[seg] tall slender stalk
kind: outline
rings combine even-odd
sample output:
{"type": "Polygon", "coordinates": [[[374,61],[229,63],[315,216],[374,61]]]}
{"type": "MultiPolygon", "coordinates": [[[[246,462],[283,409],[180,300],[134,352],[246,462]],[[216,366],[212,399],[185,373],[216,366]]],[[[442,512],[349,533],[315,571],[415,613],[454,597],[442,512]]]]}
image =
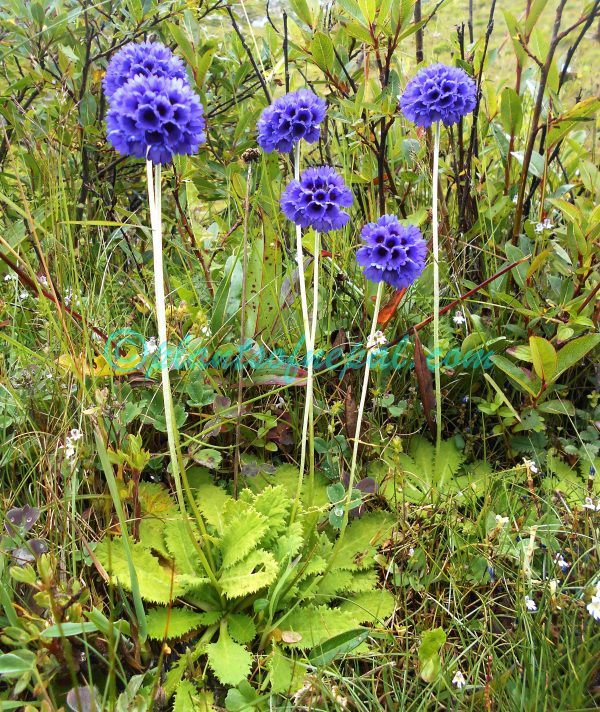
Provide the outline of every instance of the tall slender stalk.
{"type": "Polygon", "coordinates": [[[206,529],[189,488],[182,459],[174,413],[169,374],[165,292],[162,241],[162,227],[161,168],[160,164],[154,166],[154,175],[152,162],[148,160],[146,166],[147,184],[152,236],[156,311],[162,386],[169,452],[178,503],[185,523],[191,538],[197,545],[197,550],[204,568],[213,585],[219,590],[215,574],[215,569],[210,549],[206,553],[193,534],[186,512],[186,506],[182,483],[182,476],[188,498],[201,533],[206,538],[206,529]]]}
{"type": "Polygon", "coordinates": [[[355,477],[361,428],[369,382],[370,369],[370,365],[373,347],[374,336],[377,329],[377,325],[383,291],[384,282],[379,282],[377,292],[373,318],[370,332],[367,344],[367,350],[365,368],[359,405],[358,408],[351,463],[347,494],[344,506],[344,512],[340,532],[329,563],[328,568],[329,569],[339,550],[348,524],[350,506],[355,477]]]}
{"type": "MultiPolygon", "coordinates": [[[[299,505],[306,461],[307,439],[310,412],[309,401],[309,388],[312,394],[312,334],[308,311],[308,306],[305,279],[302,239],[302,229],[300,225],[296,225],[296,255],[303,324],[308,361],[307,392],[304,406],[300,463],[296,495],[291,513],[291,521],[294,521],[299,505]]],[[[294,180],[300,180],[300,142],[296,142],[294,157],[294,180]]],[[[317,269],[317,261],[314,268],[317,269]]]]}
{"type": "MultiPolygon", "coordinates": [[[[245,349],[245,340],[247,289],[248,253],[248,228],[250,208],[249,202],[252,177],[252,163],[248,163],[248,167],[246,183],[246,191],[244,203],[244,212],[242,258],[242,289],[240,311],[240,350],[245,349]]],[[[240,445],[242,406],[243,383],[243,368],[240,362],[238,373],[237,407],[235,437],[235,447],[233,481],[233,495],[236,500],[238,495],[238,478],[241,467],[240,456],[240,445]]]]}
{"type": "Polygon", "coordinates": [[[441,442],[442,425],[440,361],[439,343],[440,293],[439,254],[438,211],[439,152],[440,136],[440,122],[437,121],[434,128],[434,142],[432,188],[432,218],[433,240],[432,248],[434,261],[433,265],[434,269],[433,279],[434,283],[434,313],[433,326],[434,348],[434,366],[436,409],[436,455],[438,454],[441,442]]]}
{"type": "MultiPolygon", "coordinates": [[[[310,356],[308,363],[306,402],[308,406],[309,473],[307,500],[308,507],[312,505],[314,490],[315,462],[314,439],[314,363],[318,314],[319,286],[320,233],[314,232],[314,258],[313,281],[313,295],[312,318],[310,338],[310,356]]],[[[303,432],[303,443],[306,439],[305,434],[303,432]]]]}

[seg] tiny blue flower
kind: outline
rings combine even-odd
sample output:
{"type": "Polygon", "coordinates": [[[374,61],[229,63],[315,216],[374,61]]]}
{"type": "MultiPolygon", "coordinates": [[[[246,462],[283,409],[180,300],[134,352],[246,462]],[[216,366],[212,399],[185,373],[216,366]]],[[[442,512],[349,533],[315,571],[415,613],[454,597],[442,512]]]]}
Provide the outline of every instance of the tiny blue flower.
{"type": "Polygon", "coordinates": [[[476,104],[476,84],[463,69],[441,64],[433,64],[419,71],[408,83],[400,99],[400,107],[405,116],[418,126],[429,128],[434,123],[440,120],[447,126],[457,123],[464,116],[473,111],[476,104]]]}
{"type": "Polygon", "coordinates": [[[115,54],[109,64],[103,82],[105,94],[110,99],[116,91],[133,78],[139,75],[164,77],[174,79],[180,79],[187,83],[188,79],[185,66],[182,60],[171,52],[169,48],[159,42],[146,42],[136,43],[132,42],[126,45],[115,54]]]}
{"type": "Polygon", "coordinates": [[[306,89],[291,92],[278,99],[263,111],[257,125],[258,133],[258,143],[266,153],[277,151],[283,153],[291,151],[295,143],[303,139],[309,143],[314,143],[319,140],[320,130],[320,123],[324,120],[326,109],[326,102],[311,91],[306,89]]]}
{"type": "Polygon", "coordinates": [[[427,250],[426,244],[419,229],[411,224],[407,227],[402,226],[395,215],[384,215],[376,222],[365,225],[360,236],[367,244],[357,250],[356,259],[359,265],[364,268],[364,276],[375,283],[383,281],[398,289],[407,288],[418,278],[424,269],[427,250]]]}
{"type": "Polygon", "coordinates": [[[120,154],[149,159],[154,163],[169,163],[174,155],[194,154],[205,140],[203,109],[198,97],[186,82],[179,78],[172,79],[164,77],[137,75],[114,93],[107,116],[108,139],[120,154]]]}
{"type": "Polygon", "coordinates": [[[327,232],[342,228],[348,221],[349,215],[340,208],[350,207],[353,201],[352,191],[345,185],[342,177],[332,168],[324,166],[305,170],[300,177],[299,181],[295,180],[291,181],[283,193],[281,199],[282,210],[286,217],[302,227],[311,227],[318,232],[327,232]]]}
{"type": "Polygon", "coordinates": [[[596,470],[594,466],[592,465],[590,465],[589,472],[589,476],[590,478],[594,478],[596,474],[596,470]]]}

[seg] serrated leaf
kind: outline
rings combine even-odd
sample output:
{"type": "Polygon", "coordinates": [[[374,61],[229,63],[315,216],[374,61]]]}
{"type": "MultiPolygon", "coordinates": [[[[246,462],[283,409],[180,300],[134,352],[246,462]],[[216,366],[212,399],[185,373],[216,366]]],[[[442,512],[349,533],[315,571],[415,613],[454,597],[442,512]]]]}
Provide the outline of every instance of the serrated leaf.
{"type": "Polygon", "coordinates": [[[245,557],[256,547],[267,530],[268,526],[266,518],[239,500],[236,507],[242,511],[235,512],[228,520],[225,526],[220,544],[223,560],[223,566],[226,570],[245,557]]]}
{"type": "Polygon", "coordinates": [[[220,618],[222,614],[216,611],[198,613],[187,608],[175,607],[170,610],[166,607],[151,609],[147,614],[148,637],[158,640],[179,638],[193,630],[216,623],[220,618]]]}
{"type": "Polygon", "coordinates": [[[250,672],[253,658],[251,653],[230,638],[227,631],[223,626],[217,643],[206,645],[209,666],[222,684],[235,686],[248,677],[250,672]]]}
{"type": "Polygon", "coordinates": [[[378,589],[357,595],[343,602],[340,607],[341,610],[352,615],[356,624],[367,623],[379,623],[390,616],[394,610],[396,604],[394,596],[386,589],[378,589]]]}
{"type": "Polygon", "coordinates": [[[256,592],[272,583],[277,574],[278,565],[271,553],[263,550],[255,550],[247,558],[235,564],[223,572],[219,580],[222,590],[227,598],[237,598],[256,592]]]}
{"type": "Polygon", "coordinates": [[[220,533],[222,533],[225,525],[224,512],[226,506],[232,499],[223,489],[212,484],[208,483],[200,483],[196,489],[196,501],[201,512],[205,517],[208,523],[212,525],[220,533]]]}
{"type": "Polygon", "coordinates": [[[200,700],[198,691],[195,685],[190,680],[184,679],[178,683],[174,699],[173,712],[203,712],[212,709],[209,707],[200,705],[200,700]]]}
{"type": "Polygon", "coordinates": [[[162,518],[178,513],[178,508],[168,491],[163,485],[157,483],[145,482],[139,482],[138,493],[142,514],[152,515],[162,518]]]}
{"type": "Polygon", "coordinates": [[[287,647],[303,649],[312,648],[327,640],[357,627],[352,614],[324,606],[305,606],[294,609],[284,620],[281,624],[281,629],[299,634],[301,638],[296,642],[285,643],[287,647]]]}
{"type": "Polygon", "coordinates": [[[285,489],[282,485],[265,487],[262,491],[255,495],[251,496],[248,490],[244,491],[240,498],[251,503],[253,509],[263,516],[267,523],[267,529],[260,543],[270,543],[277,540],[283,532],[289,532],[288,522],[291,503],[285,489]]]}
{"type": "MultiPolygon", "coordinates": [[[[169,568],[160,564],[158,559],[139,543],[133,543],[131,547],[132,558],[138,580],[140,594],[143,599],[150,602],[166,604],[182,593],[180,586],[174,578],[174,572],[169,568]]],[[[100,562],[125,590],[131,591],[131,582],[128,563],[120,537],[116,537],[111,540],[105,539],[97,545],[94,553],[100,562]]]]}
{"type": "Polygon", "coordinates": [[[355,571],[366,568],[372,564],[372,559],[377,549],[383,542],[394,524],[394,518],[389,514],[382,512],[368,512],[360,519],[355,520],[347,527],[344,539],[331,568],[332,571],[339,569],[346,569],[355,571]]]}
{"type": "Polygon", "coordinates": [[[188,529],[182,519],[168,521],[164,526],[164,536],[166,547],[169,553],[173,558],[177,574],[185,574],[191,576],[197,576],[203,571],[198,553],[193,542],[191,541],[188,529]]]}
{"type": "Polygon", "coordinates": [[[228,630],[232,638],[237,642],[243,644],[251,642],[256,634],[256,626],[253,621],[248,615],[241,613],[227,614],[228,630]]]}
{"type": "Polygon", "coordinates": [[[273,650],[268,660],[267,665],[272,692],[277,694],[290,693],[294,692],[293,685],[295,670],[302,669],[298,666],[297,668],[295,661],[285,656],[278,646],[274,646],[273,650]]]}

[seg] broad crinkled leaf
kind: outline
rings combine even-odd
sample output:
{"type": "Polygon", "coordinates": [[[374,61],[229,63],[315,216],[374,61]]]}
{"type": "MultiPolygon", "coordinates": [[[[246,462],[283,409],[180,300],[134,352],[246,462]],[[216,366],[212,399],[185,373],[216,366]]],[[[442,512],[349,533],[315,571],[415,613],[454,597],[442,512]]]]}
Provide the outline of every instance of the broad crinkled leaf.
{"type": "Polygon", "coordinates": [[[283,485],[274,487],[270,486],[264,489],[256,495],[251,495],[247,489],[243,494],[241,498],[251,502],[252,508],[265,517],[268,523],[268,527],[263,542],[268,543],[276,540],[282,532],[286,531],[288,523],[291,503],[283,485]],[[249,493],[244,497],[245,492],[249,493]]]}
{"type": "Polygon", "coordinates": [[[188,608],[176,607],[171,609],[170,613],[168,607],[161,607],[147,611],[147,629],[149,637],[157,640],[178,638],[197,628],[214,624],[219,620],[222,614],[216,611],[198,613],[188,608]]]}
{"type": "MultiPolygon", "coordinates": [[[[140,594],[143,599],[155,603],[168,603],[183,592],[174,577],[174,572],[169,568],[163,565],[141,543],[133,543],[131,547],[133,561],[138,579],[140,594]]],[[[95,554],[100,562],[125,590],[131,591],[131,582],[127,560],[120,536],[111,539],[105,539],[96,546],[95,554]]]]}
{"type": "Polygon", "coordinates": [[[280,630],[295,633],[302,637],[297,641],[284,643],[289,647],[303,649],[309,649],[326,640],[356,627],[356,622],[352,614],[324,606],[305,606],[294,609],[280,624],[280,630]]]}
{"type": "Polygon", "coordinates": [[[266,518],[246,504],[238,501],[236,509],[241,510],[234,513],[228,520],[224,528],[220,544],[223,560],[223,567],[227,569],[242,559],[257,547],[268,527],[266,518]]]}
{"type": "Polygon", "coordinates": [[[227,598],[236,598],[246,596],[270,585],[277,575],[278,565],[271,553],[263,550],[256,550],[243,560],[238,562],[223,572],[220,578],[219,582],[224,593],[227,598]]]}
{"type": "Polygon", "coordinates": [[[343,602],[339,608],[352,616],[357,624],[368,623],[379,623],[389,617],[395,609],[395,597],[386,589],[380,589],[363,593],[343,602]]]}
{"type": "Polygon", "coordinates": [[[232,499],[223,489],[212,484],[208,483],[200,483],[196,489],[196,499],[199,509],[206,519],[208,523],[216,529],[218,533],[222,533],[225,525],[224,511],[226,506],[232,499]]]}
{"type": "Polygon", "coordinates": [[[441,490],[456,474],[459,470],[464,460],[463,453],[456,446],[453,440],[448,440],[440,442],[440,447],[439,460],[435,461],[434,485],[441,490]]]}
{"type": "Polygon", "coordinates": [[[227,619],[228,629],[231,636],[237,643],[245,644],[251,642],[256,634],[256,626],[253,621],[248,615],[241,613],[233,613],[227,615],[227,619]]]}
{"type": "Polygon", "coordinates": [[[185,574],[189,576],[196,576],[204,574],[198,553],[193,542],[191,540],[188,528],[182,519],[168,521],[164,527],[164,536],[166,547],[174,561],[175,567],[177,574],[185,574]]]}
{"type": "Polygon", "coordinates": [[[344,539],[333,564],[330,570],[344,569],[356,571],[372,566],[374,553],[388,535],[394,523],[394,519],[390,514],[383,512],[368,512],[361,518],[354,521],[347,527],[344,539]]]}
{"type": "Polygon", "coordinates": [[[147,482],[139,482],[139,497],[142,513],[161,517],[177,515],[178,508],[168,491],[163,485],[157,483],[147,482]]]}
{"type": "Polygon", "coordinates": [[[205,646],[208,657],[208,664],[221,683],[225,685],[237,685],[249,675],[253,660],[252,655],[246,648],[232,640],[227,633],[226,629],[222,628],[219,640],[215,643],[205,646]]]}

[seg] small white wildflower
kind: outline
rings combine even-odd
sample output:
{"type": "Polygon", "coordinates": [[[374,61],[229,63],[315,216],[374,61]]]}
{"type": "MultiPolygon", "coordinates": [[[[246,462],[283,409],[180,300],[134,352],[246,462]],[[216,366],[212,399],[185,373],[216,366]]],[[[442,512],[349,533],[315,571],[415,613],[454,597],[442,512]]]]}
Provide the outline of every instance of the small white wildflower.
{"type": "Polygon", "coordinates": [[[64,446],[61,446],[64,448],[65,454],[66,459],[71,461],[75,459],[76,453],[75,446],[69,437],[67,436],[66,441],[64,446]]]}
{"type": "Polygon", "coordinates": [[[537,223],[535,227],[535,231],[536,233],[540,233],[544,231],[545,230],[552,230],[554,226],[552,222],[547,218],[542,222],[538,223],[537,223]]]}
{"type": "Polygon", "coordinates": [[[70,440],[75,442],[79,440],[83,437],[83,435],[82,431],[76,428],[70,430],[69,438],[70,440]]]}
{"type": "Polygon", "coordinates": [[[523,463],[532,473],[536,474],[538,473],[538,469],[536,464],[534,461],[527,459],[523,459],[523,463]]]}
{"type": "Polygon", "coordinates": [[[498,528],[502,528],[509,522],[509,518],[497,514],[495,517],[497,526],[498,528]]]}
{"type": "Polygon", "coordinates": [[[453,316],[453,320],[455,324],[460,325],[466,323],[466,319],[463,313],[459,311],[453,316]]]}
{"type": "Polygon", "coordinates": [[[456,686],[458,689],[462,689],[466,684],[466,679],[462,671],[458,670],[457,669],[452,680],[452,684],[456,686]]]}
{"type": "Polygon", "coordinates": [[[14,273],[9,273],[11,274],[6,274],[3,279],[4,279],[5,282],[14,281],[17,279],[17,275],[14,273]]]}
{"type": "Polygon", "coordinates": [[[29,294],[25,289],[18,294],[20,300],[22,301],[26,300],[29,296],[29,294]]]}
{"type": "Polygon", "coordinates": [[[595,621],[600,621],[600,596],[593,596],[590,602],[586,607],[589,613],[595,621]]]}
{"type": "Polygon", "coordinates": [[[208,338],[212,335],[211,328],[207,325],[205,325],[201,327],[200,332],[202,335],[208,338]]]}
{"type": "Polygon", "coordinates": [[[513,197],[512,202],[515,204],[517,204],[518,200],[518,196],[517,194],[513,197]]]}
{"type": "Polygon", "coordinates": [[[593,500],[591,497],[587,496],[585,499],[583,506],[584,508],[589,509],[593,511],[600,511],[600,499],[598,499],[596,504],[594,504],[593,500]]]}
{"type": "Polygon", "coordinates": [[[526,595],[524,599],[527,610],[534,612],[538,611],[537,610],[537,606],[534,600],[527,595],[526,595]]]}
{"type": "Polygon", "coordinates": [[[149,339],[149,340],[145,342],[145,347],[148,354],[152,354],[153,353],[157,350],[158,346],[157,338],[158,337],[154,336],[149,339]]]}
{"type": "Polygon", "coordinates": [[[557,553],[555,557],[555,561],[558,566],[563,572],[567,570],[570,566],[570,563],[566,561],[561,553],[557,553]]]}
{"type": "Polygon", "coordinates": [[[48,280],[46,276],[44,275],[39,275],[38,277],[38,281],[41,285],[46,286],[48,285],[48,280]]]}
{"type": "Polygon", "coordinates": [[[413,556],[415,552],[414,548],[412,547],[410,547],[408,551],[408,556],[409,558],[413,556]]]}
{"type": "Polygon", "coordinates": [[[376,349],[383,346],[387,343],[387,339],[382,331],[376,331],[373,335],[372,340],[369,340],[367,344],[367,349],[376,349]]]}

